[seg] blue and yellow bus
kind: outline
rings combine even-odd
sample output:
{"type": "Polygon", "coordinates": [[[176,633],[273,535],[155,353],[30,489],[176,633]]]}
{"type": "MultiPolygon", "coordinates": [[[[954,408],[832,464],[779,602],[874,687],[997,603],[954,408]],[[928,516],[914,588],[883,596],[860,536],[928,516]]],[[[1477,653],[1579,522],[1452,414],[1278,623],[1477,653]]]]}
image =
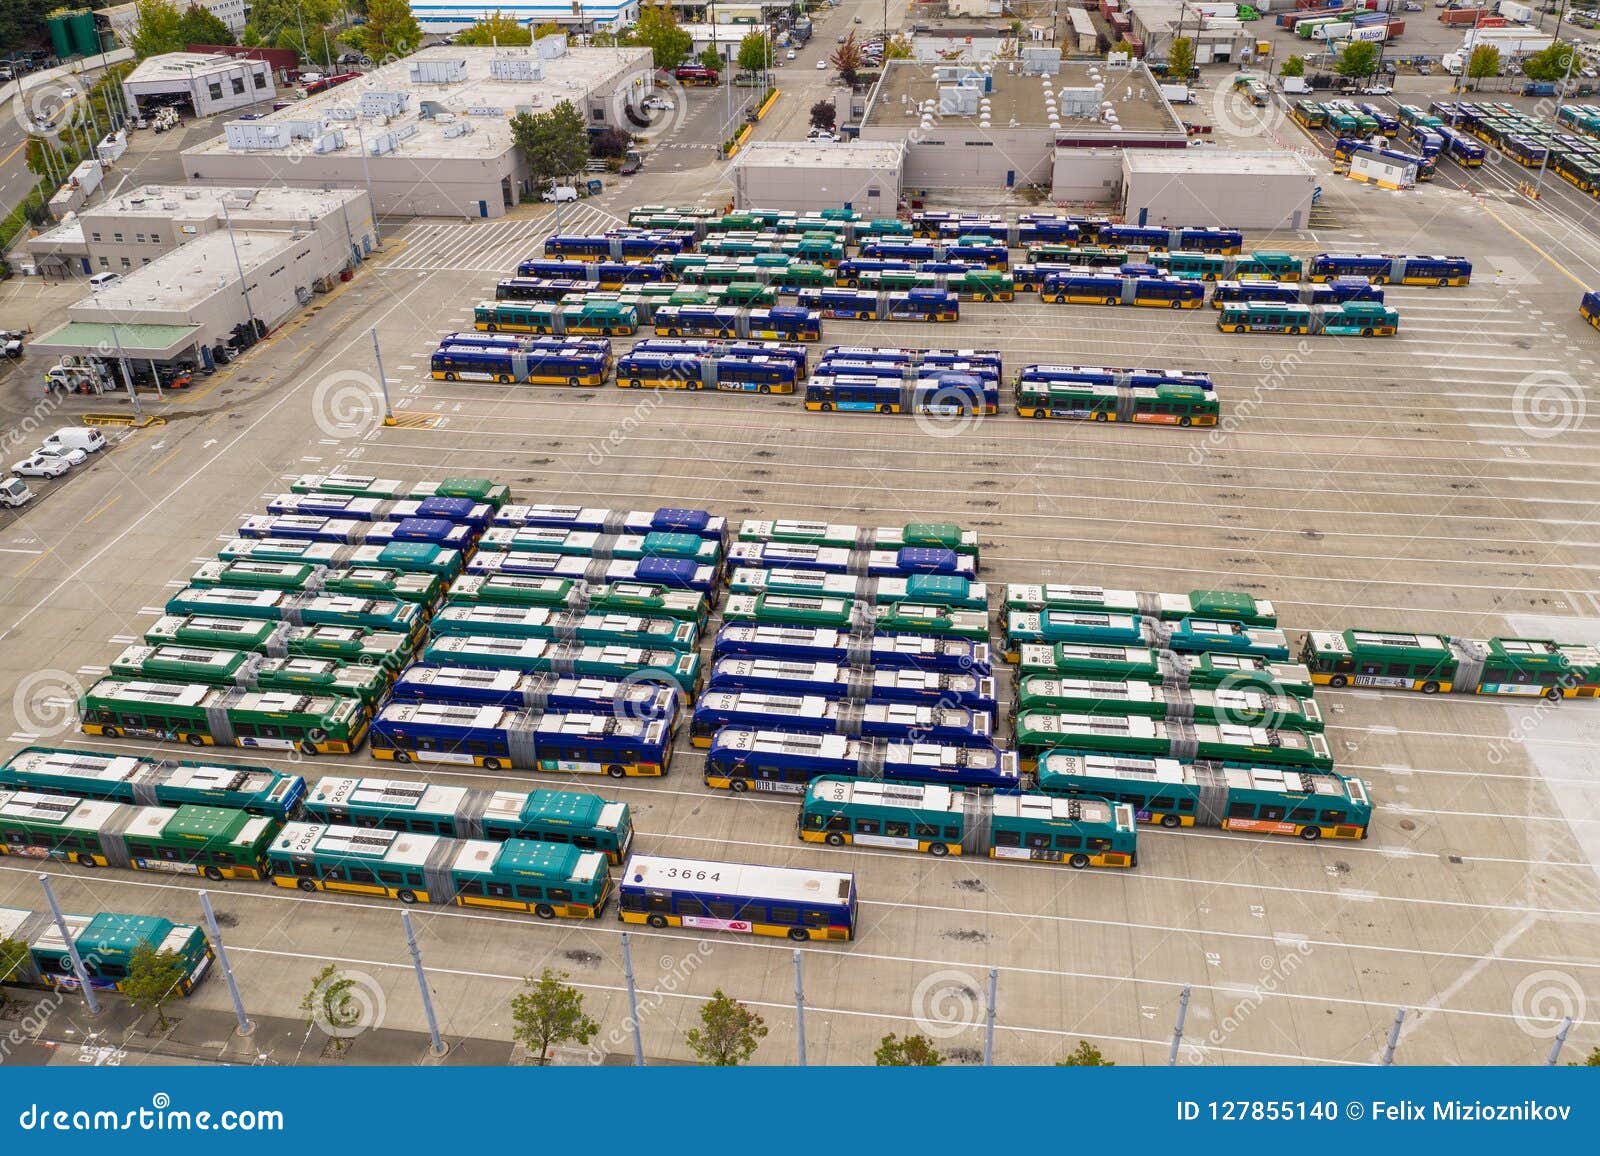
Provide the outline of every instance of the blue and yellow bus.
{"type": "Polygon", "coordinates": [[[926,742],[907,743],[855,738],[837,734],[802,733],[733,726],[717,731],[706,759],[704,776],[707,787],[741,793],[752,791],[800,795],[814,778],[829,775],[907,782],[933,782],[1014,792],[1022,789],[1017,753],[988,746],[953,746],[926,742]]]}
{"type": "Polygon", "coordinates": [[[776,731],[856,735],[866,739],[884,739],[909,742],[938,742],[953,746],[992,746],[994,719],[987,713],[954,706],[929,706],[911,703],[869,702],[849,705],[837,699],[755,691],[709,691],[701,695],[694,708],[690,731],[693,746],[709,747],[716,732],[731,726],[776,731]]]}
{"type": "Polygon", "coordinates": [[[953,705],[994,717],[997,707],[995,678],[966,672],[941,672],[910,669],[879,669],[857,673],[854,667],[838,663],[732,656],[714,661],[708,685],[710,691],[757,692],[854,700],[864,695],[867,701],[911,703],[921,705],[953,705]]]}
{"type": "Polygon", "coordinates": [[[857,374],[830,375],[819,372],[807,380],[804,405],[807,410],[818,412],[831,411],[952,415],[997,413],[999,406],[999,384],[969,374],[941,372],[912,381],[857,374]]]}
{"type": "Polygon", "coordinates": [[[660,776],[667,772],[671,754],[669,726],[660,719],[619,718],[613,715],[569,714],[434,702],[390,702],[374,718],[369,736],[373,757],[401,762],[416,761],[510,769],[626,776],[660,776]]]}
{"type": "Polygon", "coordinates": [[[1105,273],[1079,273],[1075,274],[1052,274],[1044,278],[1040,297],[1044,302],[1162,307],[1180,309],[1199,308],[1205,300],[1205,285],[1200,282],[1174,277],[1129,275],[1105,273]]]}
{"type": "Polygon", "coordinates": [[[828,662],[846,665],[865,665],[884,670],[914,669],[935,673],[973,673],[984,677],[992,674],[990,645],[959,638],[939,638],[917,635],[875,635],[860,643],[848,632],[834,629],[735,623],[722,626],[716,635],[714,653],[717,658],[737,656],[806,662],[828,662]]]}
{"type": "Polygon", "coordinates": [[[798,378],[793,362],[787,359],[733,356],[718,357],[665,353],[631,352],[619,358],[616,367],[616,384],[623,388],[677,388],[691,390],[715,389],[720,391],[789,394],[794,392],[798,378]]]}
{"type": "Polygon", "coordinates": [[[1594,291],[1587,291],[1580,300],[1579,313],[1593,327],[1600,330],[1600,292],[1594,291]]]}
{"type": "Polygon", "coordinates": [[[812,940],[849,941],[855,937],[858,901],[853,873],[635,855],[623,869],[619,891],[619,917],[622,921],[662,929],[670,927],[784,937],[799,942],[812,940]]]}
{"type": "Polygon", "coordinates": [[[1472,263],[1464,257],[1384,254],[1346,254],[1320,253],[1312,258],[1309,270],[1310,279],[1319,282],[1345,276],[1360,276],[1379,284],[1390,283],[1416,285],[1463,286],[1471,283],[1472,263]]]}
{"type": "Polygon", "coordinates": [[[452,344],[440,347],[431,357],[430,370],[435,379],[450,381],[485,381],[502,383],[559,384],[574,386],[598,386],[603,384],[610,367],[610,355],[586,350],[561,351],[452,344]]]}

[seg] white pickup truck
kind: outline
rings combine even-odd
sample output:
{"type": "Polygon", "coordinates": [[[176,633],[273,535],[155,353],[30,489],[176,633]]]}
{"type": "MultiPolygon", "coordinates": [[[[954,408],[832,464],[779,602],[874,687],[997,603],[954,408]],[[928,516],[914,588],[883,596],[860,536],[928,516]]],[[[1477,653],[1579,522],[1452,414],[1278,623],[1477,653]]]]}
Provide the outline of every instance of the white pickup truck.
{"type": "Polygon", "coordinates": [[[0,507],[20,507],[31,501],[35,496],[33,492],[20,477],[12,475],[0,479],[0,507]]]}

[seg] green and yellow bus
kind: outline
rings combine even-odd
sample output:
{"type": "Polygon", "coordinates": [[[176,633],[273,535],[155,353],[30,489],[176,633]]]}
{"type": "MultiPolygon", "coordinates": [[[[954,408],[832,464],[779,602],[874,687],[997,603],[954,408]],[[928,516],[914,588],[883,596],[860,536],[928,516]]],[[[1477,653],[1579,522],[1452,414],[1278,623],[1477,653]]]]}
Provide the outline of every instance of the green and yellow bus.
{"type": "Polygon", "coordinates": [[[1142,646],[1109,645],[1096,643],[1029,643],[1019,648],[1019,675],[1037,674],[1124,679],[1207,688],[1222,686],[1247,687],[1292,694],[1303,699],[1312,696],[1314,688],[1309,670],[1302,664],[1274,662],[1256,655],[1210,652],[1199,654],[1179,654],[1142,646]]]}
{"type": "Polygon", "coordinates": [[[328,891],[393,898],[407,904],[425,903],[532,913],[539,918],[599,918],[613,889],[605,854],[597,850],[581,850],[573,846],[516,839],[498,842],[368,828],[300,822],[287,825],[270,846],[269,859],[276,885],[309,893],[328,891]]]}
{"type": "MultiPolygon", "coordinates": [[[[61,916],[93,990],[123,992],[132,974],[133,957],[144,950],[177,955],[182,966],[175,993],[188,996],[207,970],[214,956],[201,928],[159,917],[103,912],[90,916],[67,913],[61,916]]],[[[0,940],[11,940],[26,946],[26,956],[3,982],[75,992],[79,988],[66,939],[62,935],[51,912],[0,907],[0,940]]]]}
{"type": "Polygon", "coordinates": [[[389,686],[389,674],[378,667],[345,664],[342,660],[298,657],[269,658],[246,652],[208,649],[175,645],[133,644],[110,662],[110,673],[124,678],[160,680],[289,692],[298,691],[354,697],[371,709],[383,695],[389,686]]]}
{"type": "Polygon", "coordinates": [[[107,677],[98,681],[80,698],[78,706],[83,733],[116,737],[145,738],[200,746],[219,745],[297,750],[304,754],[350,754],[362,745],[369,722],[369,711],[357,698],[278,691],[257,691],[188,683],[172,683],[107,677]]]}
{"type": "Polygon", "coordinates": [[[1231,723],[1245,726],[1317,732],[1326,728],[1315,700],[1261,689],[1228,686],[1206,689],[1191,689],[1135,680],[1119,681],[1051,675],[1031,675],[1020,678],[1014,710],[1069,711],[1092,715],[1142,716],[1173,722],[1191,720],[1216,725],[1231,723]]]}
{"type": "Polygon", "coordinates": [[[111,867],[203,876],[211,880],[264,878],[268,873],[266,849],[282,826],[281,821],[239,810],[188,804],[174,808],[128,804],[27,791],[0,790],[0,854],[72,862],[85,867],[111,867]]]}
{"type": "Polygon", "coordinates": [[[632,307],[613,303],[591,302],[575,305],[530,301],[483,301],[474,308],[475,329],[490,332],[523,332],[536,334],[617,336],[635,334],[638,327],[637,313],[632,307]]]}
{"type": "Polygon", "coordinates": [[[729,595],[723,611],[724,621],[788,624],[848,630],[852,624],[854,603],[851,599],[765,593],[756,595],[729,595]]]}
{"type": "Polygon", "coordinates": [[[1600,694],[1600,650],[1586,644],[1565,644],[1543,639],[1502,638],[1478,639],[1436,635],[1351,629],[1340,632],[1308,631],[1299,654],[1316,684],[1413,690],[1425,693],[1464,693],[1521,697],[1541,696],[1553,701],[1565,697],[1593,698],[1600,694]]]}
{"type": "Polygon", "coordinates": [[[1330,747],[1323,734],[1229,724],[1166,723],[1141,716],[1111,716],[1044,710],[1023,710],[1016,715],[1015,738],[1023,771],[1030,771],[1042,753],[1055,749],[1087,754],[1134,754],[1160,757],[1214,759],[1236,764],[1280,766],[1331,772],[1333,761],[1330,747]]]}

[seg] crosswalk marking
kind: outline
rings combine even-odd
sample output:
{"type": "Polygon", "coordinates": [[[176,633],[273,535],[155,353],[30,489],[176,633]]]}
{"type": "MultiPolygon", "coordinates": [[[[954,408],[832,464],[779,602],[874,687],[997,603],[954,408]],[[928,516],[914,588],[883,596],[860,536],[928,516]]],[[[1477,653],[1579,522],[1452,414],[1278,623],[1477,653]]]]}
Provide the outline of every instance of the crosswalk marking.
{"type": "MultiPolygon", "coordinates": [[[[422,271],[463,270],[512,273],[519,261],[540,255],[542,241],[556,230],[556,214],[550,213],[534,218],[467,223],[417,222],[405,231],[406,250],[386,266],[390,269],[422,271]]],[[[598,233],[625,223],[622,219],[599,208],[585,204],[564,206],[560,218],[563,233],[598,233]]]]}

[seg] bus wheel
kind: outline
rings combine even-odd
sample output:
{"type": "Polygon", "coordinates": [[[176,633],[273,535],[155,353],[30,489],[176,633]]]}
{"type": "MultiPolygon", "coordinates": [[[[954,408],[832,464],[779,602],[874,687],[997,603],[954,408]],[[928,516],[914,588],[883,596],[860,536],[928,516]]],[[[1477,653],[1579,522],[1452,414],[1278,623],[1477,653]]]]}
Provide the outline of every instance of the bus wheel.
{"type": "Polygon", "coordinates": [[[408,763],[412,760],[410,753],[401,749],[395,749],[393,753],[393,757],[395,761],[403,763],[408,763]]]}
{"type": "Polygon", "coordinates": [[[806,928],[800,927],[789,928],[788,937],[792,940],[800,942],[809,941],[810,937],[810,933],[806,928]]]}
{"type": "Polygon", "coordinates": [[[1181,416],[1178,423],[1182,427],[1188,427],[1192,425],[1192,418],[1189,416],[1181,416]]]}
{"type": "Polygon", "coordinates": [[[1451,283],[1449,278],[1440,278],[1438,283],[1440,287],[1449,287],[1451,283]]]}
{"type": "Polygon", "coordinates": [[[1085,855],[1081,853],[1076,853],[1071,856],[1069,860],[1069,865],[1075,869],[1081,869],[1086,868],[1089,864],[1089,858],[1085,855]]]}
{"type": "Polygon", "coordinates": [[[1032,413],[1031,416],[1036,419],[1042,419],[1047,417],[1047,410],[1043,408],[1035,408],[1032,413]]]}
{"type": "Polygon", "coordinates": [[[457,380],[456,374],[454,372],[446,371],[443,378],[448,381],[453,381],[457,380]]]}
{"type": "Polygon", "coordinates": [[[605,769],[608,776],[619,779],[625,777],[625,768],[620,765],[612,764],[605,769]]]}
{"type": "Polygon", "coordinates": [[[946,857],[949,853],[949,849],[947,844],[940,842],[935,842],[930,845],[927,852],[934,857],[946,857]]]}
{"type": "Polygon", "coordinates": [[[1439,683],[1433,681],[1429,681],[1424,683],[1421,689],[1424,694],[1433,694],[1438,692],[1440,688],[1439,683]]]}
{"type": "Polygon", "coordinates": [[[79,865],[89,868],[95,868],[97,864],[93,856],[88,853],[81,852],[76,854],[75,859],[79,865]]]}
{"type": "Polygon", "coordinates": [[[1363,329],[1361,333],[1362,337],[1369,337],[1373,336],[1373,330],[1369,327],[1363,329]]]}
{"type": "Polygon", "coordinates": [[[1562,693],[1559,688],[1551,687],[1544,692],[1544,697],[1551,701],[1560,701],[1562,697],[1562,693]]]}
{"type": "Polygon", "coordinates": [[[878,412],[883,413],[890,413],[894,412],[894,407],[888,404],[883,404],[878,407],[878,412]]]}
{"type": "Polygon", "coordinates": [[[581,379],[575,376],[570,378],[568,383],[570,387],[578,387],[582,385],[581,379]]]}
{"type": "Polygon", "coordinates": [[[318,752],[317,745],[309,740],[302,740],[298,745],[300,752],[306,755],[316,755],[318,752]]]}
{"type": "Polygon", "coordinates": [[[839,832],[832,832],[827,834],[825,841],[828,845],[836,847],[844,846],[846,842],[844,835],[839,832]]]}
{"type": "Polygon", "coordinates": [[[1181,824],[1181,817],[1175,814],[1164,814],[1159,824],[1164,828],[1173,829],[1178,828],[1181,824]]]}
{"type": "Polygon", "coordinates": [[[493,770],[497,770],[501,769],[501,764],[499,759],[491,757],[486,757],[483,764],[486,769],[493,770]]]}
{"type": "Polygon", "coordinates": [[[1184,303],[1180,300],[1174,300],[1170,305],[1171,308],[1176,309],[1182,308],[1184,303]]]}
{"type": "Polygon", "coordinates": [[[1120,298],[1105,298],[1104,304],[1108,306],[1117,306],[1120,302],[1120,298]]]}
{"type": "Polygon", "coordinates": [[[771,385],[763,384],[759,386],[758,392],[761,394],[766,395],[771,393],[771,385]]]}
{"type": "Polygon", "coordinates": [[[631,388],[637,389],[642,388],[643,384],[641,379],[635,379],[629,379],[628,386],[631,388]]]}
{"type": "Polygon", "coordinates": [[[668,921],[666,917],[658,913],[652,913],[647,918],[647,923],[652,927],[658,929],[665,929],[668,925],[668,921]]]}
{"type": "Polygon", "coordinates": [[[207,866],[204,870],[204,876],[209,880],[216,882],[222,881],[223,877],[222,872],[214,866],[207,866]]]}
{"type": "Polygon", "coordinates": [[[831,403],[824,402],[820,404],[820,409],[824,412],[832,411],[833,407],[831,403]]]}
{"type": "Polygon", "coordinates": [[[109,727],[103,727],[101,732],[103,736],[113,738],[118,738],[122,737],[120,729],[116,727],[107,726],[109,727]]]}
{"type": "Polygon", "coordinates": [[[744,779],[735,778],[730,781],[730,789],[735,793],[745,793],[748,789],[748,784],[744,779]]]}
{"type": "Polygon", "coordinates": [[[501,375],[499,378],[500,383],[505,384],[512,384],[512,379],[511,375],[501,375]]]}
{"type": "Polygon", "coordinates": [[[205,745],[203,737],[197,734],[190,734],[186,740],[188,744],[199,747],[205,745]]]}
{"type": "Polygon", "coordinates": [[[417,901],[416,893],[408,889],[402,889],[396,893],[396,897],[403,903],[408,904],[415,904],[417,901]]]}
{"type": "Polygon", "coordinates": [[[303,891],[309,893],[313,893],[318,889],[315,880],[308,878],[301,878],[297,884],[298,888],[303,891]]]}
{"type": "Polygon", "coordinates": [[[1108,420],[1108,416],[1105,411],[1097,411],[1094,415],[1094,420],[1102,422],[1108,420]]]}
{"type": "Polygon", "coordinates": [[[534,906],[534,914],[541,919],[550,919],[555,917],[555,911],[549,904],[541,903],[534,906]]]}
{"type": "Polygon", "coordinates": [[[1319,827],[1315,826],[1307,826],[1299,832],[1300,837],[1307,842],[1313,842],[1319,840],[1322,833],[1319,827]]]}
{"type": "Polygon", "coordinates": [[[1338,688],[1342,688],[1348,685],[1348,679],[1342,675],[1333,675],[1329,681],[1329,685],[1338,688]]]}
{"type": "Polygon", "coordinates": [[[486,330],[489,332],[497,332],[497,325],[491,322],[486,324],[486,330]]]}

